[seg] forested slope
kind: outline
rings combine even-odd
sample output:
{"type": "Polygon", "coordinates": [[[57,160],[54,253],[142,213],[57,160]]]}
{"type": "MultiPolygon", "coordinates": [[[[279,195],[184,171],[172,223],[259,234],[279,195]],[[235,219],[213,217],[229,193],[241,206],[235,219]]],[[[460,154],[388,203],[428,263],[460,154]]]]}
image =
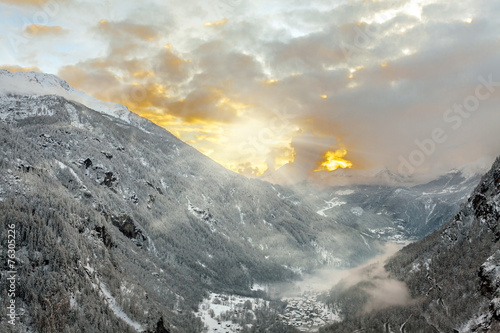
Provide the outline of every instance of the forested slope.
{"type": "MultiPolygon", "coordinates": [[[[308,204],[294,200],[294,192],[259,180],[250,180],[227,170],[156,125],[128,111],[125,107],[97,101],[78,92],[56,77],[37,73],[12,73],[2,70],[0,74],[0,216],[2,236],[7,225],[14,224],[16,231],[17,266],[19,278],[17,300],[21,327],[40,332],[56,332],[109,331],[161,331],[163,327],[171,331],[200,331],[201,323],[191,314],[208,291],[245,294],[259,294],[251,290],[252,285],[297,279],[297,271],[305,271],[325,265],[350,266],[373,254],[375,250],[366,246],[358,231],[332,222],[317,215],[308,204]]],[[[6,254],[2,253],[2,299],[6,299],[6,254]]],[[[2,249],[7,249],[7,238],[2,237],[2,249]]],[[[6,321],[5,311],[0,320],[6,321]]]]}
{"type": "MultiPolygon", "coordinates": [[[[491,169],[482,179],[472,194],[462,206],[458,214],[438,231],[426,237],[421,241],[410,244],[391,259],[386,266],[392,276],[406,282],[414,301],[403,307],[396,307],[368,313],[354,310],[345,321],[323,329],[323,332],[351,332],[359,329],[365,332],[387,332],[399,330],[403,332],[500,332],[500,226],[500,159],[497,159],[491,169]]],[[[348,300],[358,300],[360,310],[368,297],[365,289],[359,285],[339,294],[348,300]]],[[[339,297],[334,291],[332,296],[339,297]]]]}

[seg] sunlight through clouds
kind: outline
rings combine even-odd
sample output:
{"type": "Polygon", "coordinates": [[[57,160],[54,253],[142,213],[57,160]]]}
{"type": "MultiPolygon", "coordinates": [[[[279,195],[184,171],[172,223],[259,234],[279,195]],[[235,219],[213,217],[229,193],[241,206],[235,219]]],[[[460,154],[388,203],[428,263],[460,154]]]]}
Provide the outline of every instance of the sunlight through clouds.
{"type": "MultiPolygon", "coordinates": [[[[494,14],[498,6],[490,2],[469,0],[452,5],[444,0],[299,2],[223,1],[208,4],[192,0],[148,1],[141,2],[125,1],[92,2],[92,9],[83,3],[60,0],[54,15],[47,14],[44,1],[28,1],[16,2],[4,0],[0,4],[10,15],[0,26],[11,33],[0,38],[8,51],[1,61],[5,68],[29,68],[55,73],[72,85],[100,99],[124,104],[132,111],[153,121],[232,170],[254,176],[270,174],[286,164],[286,169],[295,169],[307,175],[317,167],[306,162],[307,149],[297,149],[298,138],[309,132],[308,141],[319,143],[325,138],[335,138],[347,152],[352,168],[346,172],[382,168],[397,169],[398,160],[393,157],[411,150],[417,137],[443,124],[442,113],[476,85],[476,76],[490,74],[500,79],[497,66],[499,25],[494,14]],[[408,118],[401,115],[415,112],[420,115],[411,120],[412,127],[406,131],[408,118]],[[12,52],[12,40],[18,40],[18,52],[12,52]],[[45,13],[44,20],[37,18],[37,13],[45,13]]],[[[450,140],[439,148],[439,153],[430,157],[422,170],[450,169],[462,163],[459,152],[464,142],[479,142],[470,159],[485,155],[496,156],[499,147],[487,130],[478,130],[483,123],[487,129],[493,124],[495,95],[482,106],[481,115],[467,123],[461,133],[450,133],[450,140]]],[[[325,141],[310,159],[318,161],[332,144],[325,141]]]]}

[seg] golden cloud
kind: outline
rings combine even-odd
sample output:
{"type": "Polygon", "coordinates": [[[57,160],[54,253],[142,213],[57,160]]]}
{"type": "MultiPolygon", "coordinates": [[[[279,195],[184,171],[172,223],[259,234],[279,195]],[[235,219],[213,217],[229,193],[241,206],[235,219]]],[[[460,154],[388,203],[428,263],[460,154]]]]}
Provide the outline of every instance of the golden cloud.
{"type": "Polygon", "coordinates": [[[235,166],[231,165],[229,165],[229,169],[230,169],[240,174],[246,175],[247,176],[254,177],[262,175],[267,169],[267,165],[263,164],[259,166],[255,166],[252,162],[243,162],[245,163],[240,163],[235,166]]]}
{"type": "Polygon", "coordinates": [[[195,135],[196,140],[199,141],[205,141],[215,143],[220,143],[227,142],[227,138],[226,137],[219,134],[210,135],[206,134],[198,134],[200,135],[195,135]]]}
{"type": "MultiPolygon", "coordinates": [[[[77,66],[67,66],[62,68],[59,72],[59,76],[66,80],[69,84],[90,94],[99,99],[122,104],[140,115],[150,108],[166,109],[169,97],[167,85],[156,82],[147,82],[129,81],[129,77],[121,78],[113,72],[113,68],[105,67],[107,62],[97,61],[91,61],[77,66]]],[[[135,62],[122,62],[120,69],[133,71],[137,65],[135,62]]],[[[144,79],[154,78],[154,72],[152,72],[144,79]]]]}
{"type": "Polygon", "coordinates": [[[49,1],[47,0],[0,0],[0,2],[6,3],[12,5],[42,5],[49,1]]]}
{"type": "Polygon", "coordinates": [[[26,27],[24,31],[26,33],[33,36],[46,35],[54,35],[62,33],[66,31],[60,26],[50,26],[38,24],[31,24],[26,27]]]}
{"type": "Polygon", "coordinates": [[[90,94],[102,100],[110,101],[126,105],[132,111],[153,121],[161,126],[171,125],[174,118],[181,119],[185,126],[194,124],[215,123],[225,122],[234,117],[237,112],[237,108],[242,108],[243,106],[227,98],[222,90],[212,87],[205,87],[191,93],[184,99],[174,99],[170,94],[169,84],[165,83],[165,79],[182,78],[186,72],[184,65],[188,63],[165,48],[150,62],[138,60],[124,60],[115,54],[107,58],[91,60],[74,65],[63,67],[59,72],[59,76],[66,80],[69,84],[90,94]],[[121,75],[125,72],[130,75],[121,75]]]}
{"type": "Polygon", "coordinates": [[[223,90],[212,86],[205,86],[199,88],[192,92],[185,98],[169,104],[168,111],[169,113],[181,118],[190,123],[198,123],[209,122],[228,123],[235,120],[238,114],[238,109],[235,108],[227,98],[223,90]]]}
{"type": "Polygon", "coordinates": [[[268,85],[272,85],[277,83],[280,81],[277,79],[271,79],[263,81],[264,83],[268,85]]]}
{"type": "Polygon", "coordinates": [[[170,80],[178,82],[185,80],[188,76],[190,70],[191,64],[190,66],[191,61],[183,59],[178,55],[173,52],[171,47],[167,48],[164,47],[157,55],[153,60],[154,64],[153,68],[157,75],[170,80]]]}
{"type": "Polygon", "coordinates": [[[0,68],[5,69],[13,73],[20,72],[31,72],[29,71],[38,72],[42,72],[38,67],[34,66],[27,67],[23,67],[16,65],[2,65],[0,68]]]}
{"type": "Polygon", "coordinates": [[[210,27],[218,27],[223,25],[227,23],[227,18],[225,18],[224,19],[217,21],[211,22],[207,22],[203,25],[205,26],[210,27]]]}
{"type": "Polygon", "coordinates": [[[153,41],[158,38],[158,31],[151,26],[132,23],[124,21],[118,22],[112,22],[102,19],[98,24],[98,29],[102,32],[107,34],[113,37],[120,37],[125,38],[124,35],[131,35],[141,40],[148,41],[153,41]]]}
{"type": "MultiPolygon", "coordinates": [[[[270,89],[263,79],[258,65],[251,56],[236,53],[221,59],[218,54],[220,45],[213,45],[214,50],[203,49],[199,51],[205,55],[193,63],[175,51],[175,46],[160,44],[151,51],[149,40],[159,38],[151,27],[121,22],[111,22],[101,20],[95,30],[109,41],[109,52],[107,56],[88,60],[60,69],[59,76],[75,87],[99,99],[126,105],[130,110],[166,129],[176,136],[231,170],[251,176],[259,176],[272,171],[293,160],[293,150],[290,146],[292,125],[282,130],[283,125],[270,124],[268,98],[258,99],[264,89],[270,89]],[[262,129],[272,126],[274,135],[258,139],[259,149],[250,157],[247,148],[241,146],[242,139],[258,137],[262,129]],[[148,50],[144,58],[129,50],[133,48],[148,50]],[[245,82],[249,83],[247,92],[236,91],[236,87],[245,82]],[[190,82],[188,91],[180,90],[184,82],[190,82]],[[195,66],[200,66],[203,72],[195,71],[195,66]]],[[[272,89],[283,89],[276,85],[272,89]]],[[[280,108],[276,105],[270,108],[280,108]]]]}
{"type": "Polygon", "coordinates": [[[318,168],[313,171],[333,171],[339,168],[350,168],[354,165],[352,162],[343,158],[347,155],[347,151],[344,149],[340,149],[332,151],[326,151],[323,156],[323,161],[319,164],[318,168]]]}

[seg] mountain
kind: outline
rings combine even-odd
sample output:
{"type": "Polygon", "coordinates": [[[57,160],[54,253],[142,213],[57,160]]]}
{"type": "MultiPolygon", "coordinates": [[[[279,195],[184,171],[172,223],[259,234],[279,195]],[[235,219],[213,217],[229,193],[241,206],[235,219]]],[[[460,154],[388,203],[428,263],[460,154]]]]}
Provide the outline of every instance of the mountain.
{"type": "MultiPolygon", "coordinates": [[[[500,161],[499,157],[488,173],[482,177],[479,184],[468,198],[461,206],[459,212],[440,229],[421,240],[407,246],[389,260],[385,267],[393,277],[405,282],[413,299],[408,305],[389,308],[378,311],[355,313],[343,322],[324,328],[321,332],[351,332],[355,330],[366,332],[389,332],[397,330],[401,332],[500,332],[500,326],[500,161]]],[[[370,299],[366,286],[359,285],[341,293],[333,293],[337,298],[329,300],[337,303],[339,294],[346,299],[370,299]]],[[[446,183],[444,179],[433,183],[438,188],[446,183]]],[[[448,179],[453,179],[454,175],[449,175],[448,179]]]]}
{"type": "Polygon", "coordinates": [[[4,69],[0,69],[0,87],[2,87],[2,92],[17,95],[29,95],[36,96],[53,95],[62,97],[66,100],[82,104],[91,109],[99,112],[120,119],[130,124],[131,118],[137,121],[140,117],[129,111],[127,107],[119,104],[109,102],[101,101],[73,88],[65,81],[54,75],[37,73],[38,72],[12,73],[4,69]]]}
{"type": "MultiPolygon", "coordinates": [[[[293,190],[259,180],[249,179],[229,171],[151,122],[132,113],[124,106],[100,101],[74,89],[56,76],[38,73],[12,73],[0,70],[0,230],[2,234],[15,233],[15,262],[7,262],[8,251],[2,251],[1,295],[3,300],[9,299],[9,271],[16,271],[15,301],[18,318],[16,327],[4,326],[9,319],[5,310],[0,316],[3,326],[14,332],[199,332],[204,324],[195,313],[200,303],[210,292],[265,297],[255,286],[299,279],[301,273],[325,266],[350,267],[375,254],[377,239],[364,239],[356,228],[336,223],[317,214],[315,207],[299,199],[299,195],[293,190]]],[[[2,249],[8,249],[8,237],[1,237],[2,249]]]]}
{"type": "Polygon", "coordinates": [[[303,195],[309,204],[315,207],[317,214],[341,224],[357,229],[366,237],[392,241],[411,240],[420,239],[439,228],[459,210],[460,203],[465,200],[481,177],[480,175],[457,170],[453,170],[428,183],[413,186],[389,185],[358,185],[327,187],[320,188],[307,186],[294,186],[295,190],[303,195]]]}

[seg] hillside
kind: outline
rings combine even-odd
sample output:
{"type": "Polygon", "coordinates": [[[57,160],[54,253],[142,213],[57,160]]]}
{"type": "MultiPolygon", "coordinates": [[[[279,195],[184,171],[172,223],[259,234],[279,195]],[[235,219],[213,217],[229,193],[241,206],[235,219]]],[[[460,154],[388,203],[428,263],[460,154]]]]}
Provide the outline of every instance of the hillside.
{"type": "MultiPolygon", "coordinates": [[[[419,241],[406,246],[385,265],[393,277],[405,282],[414,301],[405,306],[395,307],[369,313],[358,311],[353,311],[347,320],[323,329],[322,332],[351,332],[356,329],[365,332],[390,332],[396,330],[403,332],[500,332],[499,300],[500,294],[499,270],[500,264],[500,232],[499,228],[500,208],[500,159],[497,159],[489,172],[485,175],[454,218],[449,221],[439,230],[419,241]]],[[[359,310],[369,297],[364,286],[358,285],[340,293],[342,297],[352,300],[356,299],[360,305],[359,310]]],[[[339,295],[332,291],[332,301],[337,300],[339,295]]]]}
{"type": "MultiPolygon", "coordinates": [[[[15,226],[17,257],[15,266],[19,279],[16,299],[19,318],[18,331],[58,332],[201,331],[202,323],[192,312],[209,292],[249,295],[263,295],[258,291],[252,291],[252,286],[298,279],[298,273],[326,265],[352,266],[375,253],[375,246],[368,247],[355,229],[334,223],[316,214],[314,208],[296,198],[293,191],[258,180],[251,180],[227,170],[161,128],[116,104],[101,102],[73,89],[63,81],[53,76],[39,73],[11,73],[2,69],[0,76],[0,227],[3,235],[10,224],[15,226]]],[[[2,251],[2,299],[7,299],[7,252],[2,251]]],[[[2,238],[2,249],[7,249],[7,238],[2,238]]],[[[1,320],[7,320],[3,310],[1,320]]]]}
{"type": "Polygon", "coordinates": [[[296,191],[313,206],[316,207],[316,213],[326,218],[356,229],[367,238],[373,238],[388,241],[418,240],[438,229],[459,211],[460,205],[470,194],[482,176],[474,173],[466,173],[459,170],[453,170],[428,183],[411,186],[405,186],[400,184],[390,185],[356,185],[319,188],[312,188],[308,186],[295,186],[296,191]]]}

